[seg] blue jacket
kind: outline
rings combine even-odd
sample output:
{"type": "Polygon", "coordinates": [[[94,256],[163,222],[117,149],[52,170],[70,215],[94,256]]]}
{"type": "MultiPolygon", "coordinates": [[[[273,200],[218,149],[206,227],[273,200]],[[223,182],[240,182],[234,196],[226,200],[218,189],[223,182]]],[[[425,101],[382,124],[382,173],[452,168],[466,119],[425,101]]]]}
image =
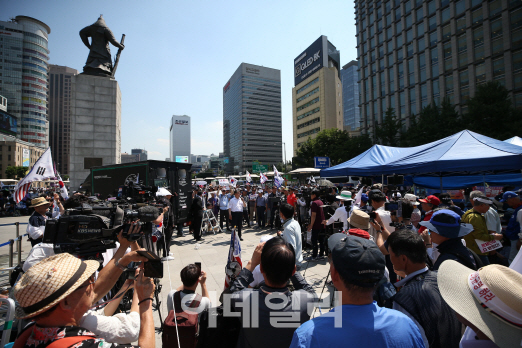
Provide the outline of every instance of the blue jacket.
{"type": "Polygon", "coordinates": [[[506,236],[511,240],[519,240],[518,235],[521,231],[520,228],[520,224],[517,220],[517,216],[520,209],[522,209],[522,205],[515,209],[508,223],[506,230],[506,236]]]}

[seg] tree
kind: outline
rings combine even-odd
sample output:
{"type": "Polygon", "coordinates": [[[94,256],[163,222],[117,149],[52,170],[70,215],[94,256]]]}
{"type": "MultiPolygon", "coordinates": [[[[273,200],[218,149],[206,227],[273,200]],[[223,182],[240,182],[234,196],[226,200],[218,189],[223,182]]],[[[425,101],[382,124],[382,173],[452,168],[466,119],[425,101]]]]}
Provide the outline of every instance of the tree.
{"type": "Polygon", "coordinates": [[[387,109],[383,118],[383,122],[379,125],[376,125],[375,134],[376,142],[382,145],[393,146],[399,146],[399,139],[402,126],[402,121],[396,117],[394,109],[390,107],[387,109]]]}
{"type": "Polygon", "coordinates": [[[65,181],[69,180],[70,176],[66,174],[65,173],[62,177],[63,180],[65,181]]]}
{"type": "Polygon", "coordinates": [[[422,109],[417,120],[415,116],[410,116],[410,125],[407,131],[402,135],[401,142],[401,146],[416,146],[435,141],[449,136],[462,130],[462,121],[461,117],[455,109],[455,106],[451,104],[447,98],[444,98],[439,107],[436,103],[431,103],[422,109]]]}
{"type": "Polygon", "coordinates": [[[8,166],[5,171],[7,178],[11,179],[24,178],[28,170],[28,167],[18,166],[8,166]]]}
{"type": "Polygon", "coordinates": [[[314,167],[314,156],[324,156],[329,157],[332,165],[340,164],[356,156],[370,148],[372,146],[372,142],[368,135],[361,135],[352,137],[345,131],[333,128],[324,130],[318,133],[316,138],[312,139],[310,138],[299,147],[296,153],[296,157],[293,157],[292,165],[292,169],[296,169],[302,167],[314,167]]]}
{"type": "Polygon", "coordinates": [[[512,106],[508,90],[497,81],[491,81],[478,85],[474,96],[467,102],[468,110],[464,117],[465,128],[490,137],[503,140],[516,135],[520,135],[520,128],[514,127],[520,125],[520,119],[515,116],[519,114],[512,106]]]}

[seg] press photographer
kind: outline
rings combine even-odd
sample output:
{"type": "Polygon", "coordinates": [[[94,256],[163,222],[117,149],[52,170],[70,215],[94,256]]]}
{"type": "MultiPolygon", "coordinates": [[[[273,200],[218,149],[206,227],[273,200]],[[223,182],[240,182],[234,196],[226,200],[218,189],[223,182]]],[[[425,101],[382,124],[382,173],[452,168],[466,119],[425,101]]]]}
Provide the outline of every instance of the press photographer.
{"type": "MultiPolygon", "coordinates": [[[[122,239],[122,244],[111,261],[99,272],[98,279],[94,282],[94,274],[99,267],[99,262],[94,260],[83,261],[67,253],[64,253],[46,258],[28,270],[15,286],[14,291],[15,296],[20,305],[16,316],[21,319],[32,319],[36,323],[26,327],[15,343],[27,347],[45,348],[58,339],[63,346],[71,346],[81,342],[81,347],[111,347],[112,344],[105,342],[104,337],[98,337],[88,330],[79,326],[79,322],[85,313],[111,289],[130,262],[147,262],[147,259],[139,254],[140,250],[134,251],[124,255],[125,250],[129,247],[131,242],[122,239]]],[[[154,284],[152,279],[145,277],[141,271],[136,288],[139,301],[140,331],[138,342],[141,347],[154,347],[155,343],[154,334],[154,326],[152,314],[152,296],[154,292],[154,284]]],[[[136,223],[131,228],[131,233],[139,233],[139,227],[136,223]]]]}

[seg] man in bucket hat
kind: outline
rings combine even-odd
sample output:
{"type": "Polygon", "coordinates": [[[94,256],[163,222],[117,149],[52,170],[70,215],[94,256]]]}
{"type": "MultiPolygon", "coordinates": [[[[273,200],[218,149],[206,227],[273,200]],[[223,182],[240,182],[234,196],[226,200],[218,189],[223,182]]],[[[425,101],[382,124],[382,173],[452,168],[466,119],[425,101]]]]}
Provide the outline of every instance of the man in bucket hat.
{"type": "MultiPolygon", "coordinates": [[[[103,337],[96,337],[92,332],[78,326],[80,320],[86,312],[110,290],[130,262],[147,262],[146,258],[133,251],[124,255],[125,251],[130,244],[128,241],[121,244],[113,259],[99,272],[98,279],[94,281],[94,274],[99,268],[99,262],[94,260],[83,261],[67,253],[58,254],[47,258],[30,268],[14,287],[14,294],[20,306],[17,310],[17,317],[21,319],[30,319],[35,321],[35,325],[29,325],[20,335],[15,343],[16,348],[20,347],[43,348],[52,344],[52,347],[69,347],[80,343],[82,348],[109,347],[113,345],[104,341],[103,337]]],[[[154,327],[152,313],[152,298],[154,291],[154,285],[151,279],[140,273],[136,289],[138,293],[140,321],[140,332],[138,344],[142,347],[154,347],[154,327]]],[[[134,226],[130,230],[138,228],[134,226]]]]}
{"type": "Polygon", "coordinates": [[[44,232],[45,228],[46,220],[51,217],[50,212],[49,214],[48,209],[51,203],[44,197],[37,197],[39,198],[32,199],[29,208],[34,208],[34,213],[29,217],[28,225],[26,231],[29,235],[29,238],[32,246],[42,242],[44,232]]]}
{"type": "Polygon", "coordinates": [[[477,271],[468,268],[451,259],[441,265],[437,278],[441,295],[446,302],[457,314],[460,321],[468,327],[461,341],[461,347],[520,347],[522,339],[522,275],[514,270],[497,264],[491,265],[481,268],[477,271]],[[493,344],[487,344],[488,342],[482,340],[491,340],[493,344]]]}
{"type": "Polygon", "coordinates": [[[449,209],[442,209],[434,213],[429,221],[423,221],[419,223],[431,231],[431,239],[432,247],[437,250],[439,254],[433,266],[433,270],[437,271],[442,263],[447,260],[454,260],[468,267],[476,270],[483,264],[476,254],[475,254],[462,243],[462,238],[473,231],[473,225],[466,223],[462,223],[459,214],[449,209]]]}

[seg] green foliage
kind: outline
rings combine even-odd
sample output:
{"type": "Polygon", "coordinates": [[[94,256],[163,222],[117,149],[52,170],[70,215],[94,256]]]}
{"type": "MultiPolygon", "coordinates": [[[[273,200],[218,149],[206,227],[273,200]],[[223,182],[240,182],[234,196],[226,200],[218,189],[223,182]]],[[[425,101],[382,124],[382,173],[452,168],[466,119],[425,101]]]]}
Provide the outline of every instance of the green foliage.
{"type": "Polygon", "coordinates": [[[466,128],[475,132],[491,137],[502,140],[509,138],[516,135],[520,136],[521,132],[520,125],[520,112],[514,109],[510,100],[508,90],[496,81],[491,81],[477,86],[476,95],[467,102],[468,112],[464,116],[464,121],[466,128]]]}
{"type": "Polygon", "coordinates": [[[28,168],[29,167],[17,166],[8,166],[5,171],[5,173],[8,179],[12,179],[23,178],[27,174],[28,168]]]}
{"type": "Polygon", "coordinates": [[[331,165],[340,164],[358,155],[372,146],[372,142],[368,135],[364,135],[352,137],[345,131],[334,128],[324,130],[318,133],[314,139],[310,138],[298,148],[296,155],[293,159],[293,168],[306,167],[314,167],[314,156],[325,156],[330,157],[331,165]]]}
{"type": "Polygon", "coordinates": [[[400,137],[401,125],[402,124],[401,120],[396,117],[394,108],[388,108],[384,116],[382,124],[376,126],[375,135],[376,143],[383,145],[392,146],[398,146],[400,137]]]}
{"type": "Polygon", "coordinates": [[[65,181],[69,180],[70,176],[66,174],[65,173],[62,177],[63,180],[65,181]]]}

